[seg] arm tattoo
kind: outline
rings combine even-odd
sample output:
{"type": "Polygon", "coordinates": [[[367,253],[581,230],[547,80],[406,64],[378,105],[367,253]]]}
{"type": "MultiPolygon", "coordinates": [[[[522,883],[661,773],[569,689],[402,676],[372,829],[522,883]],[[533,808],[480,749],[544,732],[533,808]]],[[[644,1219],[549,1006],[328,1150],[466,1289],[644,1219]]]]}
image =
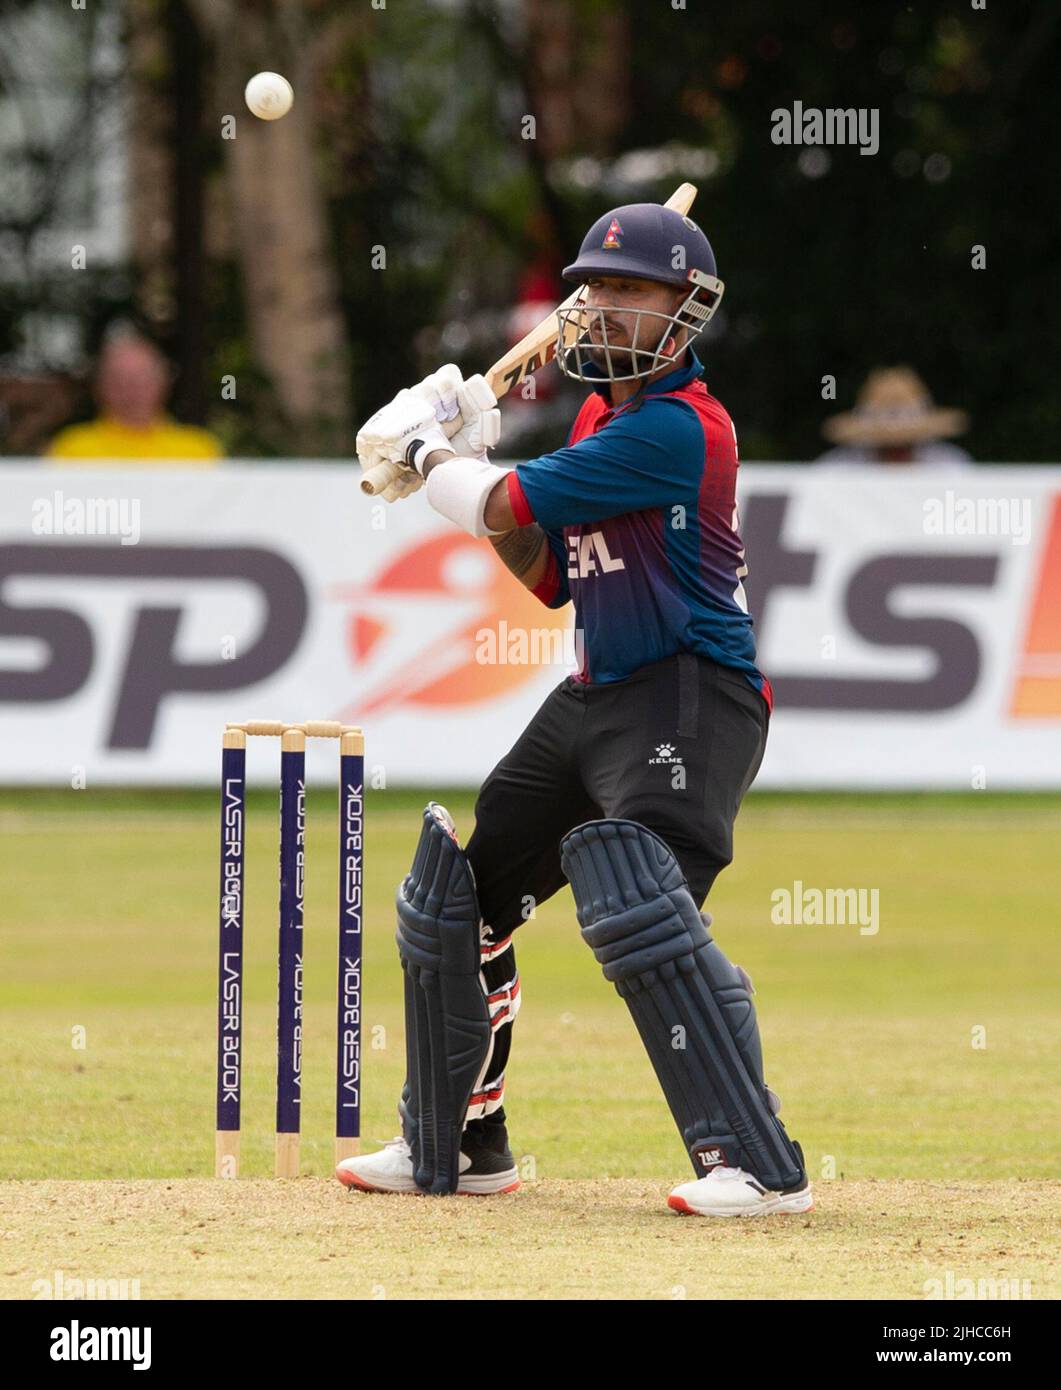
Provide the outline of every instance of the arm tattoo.
{"type": "Polygon", "coordinates": [[[502,561],[517,578],[522,579],[538,561],[543,549],[548,543],[541,526],[533,524],[513,529],[495,537],[490,537],[491,543],[502,561]]]}

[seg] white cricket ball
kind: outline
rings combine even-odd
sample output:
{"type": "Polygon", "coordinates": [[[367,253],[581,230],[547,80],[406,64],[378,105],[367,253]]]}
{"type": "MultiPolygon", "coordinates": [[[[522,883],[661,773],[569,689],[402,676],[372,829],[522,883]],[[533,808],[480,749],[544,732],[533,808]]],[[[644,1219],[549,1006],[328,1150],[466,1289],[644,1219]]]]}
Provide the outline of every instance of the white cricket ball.
{"type": "Polygon", "coordinates": [[[263,120],[276,120],[285,115],[291,108],[293,101],[293,90],[288,80],[278,73],[265,71],[258,73],[249,80],[245,89],[246,104],[252,113],[263,120]]]}

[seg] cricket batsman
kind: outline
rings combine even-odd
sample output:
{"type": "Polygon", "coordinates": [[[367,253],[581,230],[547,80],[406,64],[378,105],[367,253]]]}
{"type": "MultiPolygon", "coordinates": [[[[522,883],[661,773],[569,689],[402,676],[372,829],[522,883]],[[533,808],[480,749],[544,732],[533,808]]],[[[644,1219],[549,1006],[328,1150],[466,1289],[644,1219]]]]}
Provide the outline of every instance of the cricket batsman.
{"type": "Polygon", "coordinates": [[[397,891],[398,943],[405,983],[407,1073],[399,1107],[403,1135],[377,1153],[343,1161],[336,1174],[348,1187],[383,1192],[488,1194],[513,1191],[520,1180],[505,1130],[504,1079],[521,994],[513,941],[530,910],[570,883],[583,938],[627,1005],[660,1083],[695,1176],[673,1188],[668,1204],[684,1214],[735,1216],[808,1211],[813,1201],[801,1150],[779,1119],[780,1102],[765,1080],[751,981],[715,943],[703,904],[718,873],[731,861],[734,818],[763,758],[771,708],[771,686],[757,667],[735,498],[738,457],[733,422],[705,385],[692,342],[712,317],[724,293],[711,245],[694,220],[657,204],[633,204],[608,212],[591,227],[564,278],[584,287],[583,302],[558,312],[557,366],[590,389],[565,447],[504,470],[488,457],[500,437],[500,415],[487,382],[447,366],[378,411],[358,435],[358,457],[366,470],[388,460],[402,469],[383,495],[393,501],[424,487],[429,504],[453,525],[490,541],[504,565],[549,608],[573,602],[584,655],[580,671],[559,683],[479,790],[473,834],[462,849],[447,811],[430,802],[410,872],[397,891]]]}

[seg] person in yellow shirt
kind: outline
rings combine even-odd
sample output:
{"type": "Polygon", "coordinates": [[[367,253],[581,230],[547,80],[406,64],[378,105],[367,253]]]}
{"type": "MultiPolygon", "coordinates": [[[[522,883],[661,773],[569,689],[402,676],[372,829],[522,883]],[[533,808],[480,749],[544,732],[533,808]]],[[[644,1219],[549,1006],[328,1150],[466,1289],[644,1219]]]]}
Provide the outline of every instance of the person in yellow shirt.
{"type": "Polygon", "coordinates": [[[217,438],[206,430],[177,423],[163,411],[172,382],[168,362],[149,341],[131,332],[113,338],[105,344],[99,359],[94,390],[101,410],[96,420],[66,427],[54,437],[45,453],[51,458],[66,461],[126,460],[145,465],[183,460],[207,465],[224,453],[217,438]]]}

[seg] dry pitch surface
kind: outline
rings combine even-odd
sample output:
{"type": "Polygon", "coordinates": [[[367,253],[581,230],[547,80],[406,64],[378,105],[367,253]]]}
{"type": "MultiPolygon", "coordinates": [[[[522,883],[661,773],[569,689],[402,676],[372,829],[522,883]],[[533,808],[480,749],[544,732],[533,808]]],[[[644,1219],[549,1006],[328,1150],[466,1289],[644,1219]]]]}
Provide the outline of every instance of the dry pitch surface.
{"type": "Polygon", "coordinates": [[[633,1298],[672,1300],[684,1298],[924,1298],[933,1281],[971,1279],[979,1297],[1017,1296],[1044,1300],[1061,1296],[1061,1261],[1054,1236],[1061,1220],[1061,1182],[852,1181],[817,1184],[817,1209],[811,1214],[736,1221],[679,1217],[664,1206],[666,1186],[650,1182],[554,1180],[527,1185],[515,1196],[491,1199],[411,1199],[348,1194],[331,1180],[306,1178],[295,1181],[34,1181],[0,1183],[0,1293],[7,1298],[32,1298],[61,1271],[68,1292],[72,1279],[138,1279],[141,1298],[633,1298]]]}

